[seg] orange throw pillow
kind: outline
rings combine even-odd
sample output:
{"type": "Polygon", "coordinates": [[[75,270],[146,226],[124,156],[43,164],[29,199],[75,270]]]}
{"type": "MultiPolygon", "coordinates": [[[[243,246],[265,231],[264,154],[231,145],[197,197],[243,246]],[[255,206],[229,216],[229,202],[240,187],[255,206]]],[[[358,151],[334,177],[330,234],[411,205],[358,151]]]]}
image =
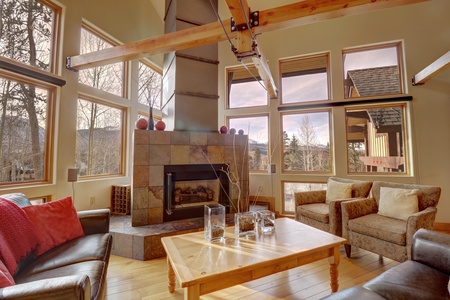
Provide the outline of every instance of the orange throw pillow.
{"type": "Polygon", "coordinates": [[[40,242],[36,249],[36,256],[40,255],[53,248],[64,243],[64,242],[84,236],[84,232],[76,211],[73,205],[71,197],[68,197],[63,199],[42,204],[23,207],[23,209],[36,227],[40,242]]]}

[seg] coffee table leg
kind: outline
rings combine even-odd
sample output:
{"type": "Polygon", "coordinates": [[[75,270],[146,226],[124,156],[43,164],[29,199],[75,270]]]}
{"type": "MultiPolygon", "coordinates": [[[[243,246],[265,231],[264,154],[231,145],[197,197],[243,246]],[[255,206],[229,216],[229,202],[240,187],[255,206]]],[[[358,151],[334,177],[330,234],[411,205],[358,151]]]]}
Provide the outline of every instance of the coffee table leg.
{"type": "Polygon", "coordinates": [[[330,265],[330,284],[332,292],[336,292],[337,291],[339,286],[338,281],[338,266],[340,262],[340,248],[341,247],[337,246],[333,248],[333,256],[329,257],[330,265]]]}
{"type": "Polygon", "coordinates": [[[172,266],[170,261],[168,257],[167,259],[168,269],[168,288],[170,293],[173,293],[175,289],[175,273],[172,266]]]}
{"type": "Polygon", "coordinates": [[[195,285],[189,286],[188,286],[185,291],[184,294],[184,300],[199,300],[200,298],[200,288],[198,284],[195,285]]]}

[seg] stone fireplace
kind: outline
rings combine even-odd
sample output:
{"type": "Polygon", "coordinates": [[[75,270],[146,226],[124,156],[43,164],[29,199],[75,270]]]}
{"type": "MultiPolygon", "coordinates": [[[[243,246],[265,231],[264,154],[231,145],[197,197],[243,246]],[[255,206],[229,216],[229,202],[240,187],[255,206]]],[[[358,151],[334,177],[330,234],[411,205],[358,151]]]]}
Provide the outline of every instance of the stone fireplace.
{"type": "MultiPolygon", "coordinates": [[[[248,199],[248,152],[247,147],[248,137],[244,135],[221,134],[213,132],[162,131],[134,130],[134,161],[131,210],[132,226],[139,226],[162,223],[180,218],[192,218],[202,216],[205,202],[200,199],[192,200],[200,197],[187,195],[210,193],[209,189],[214,192],[216,199],[210,200],[220,202],[226,206],[228,212],[235,212],[238,204],[238,199],[248,199]],[[186,202],[183,204],[175,202],[167,199],[174,196],[176,188],[179,195],[185,188],[186,182],[190,182],[189,193],[184,190],[182,198],[178,197],[178,202],[186,202]],[[231,176],[238,179],[237,185],[231,182],[225,172],[221,172],[226,167],[231,176]],[[192,192],[192,189],[198,189],[198,185],[202,187],[200,191],[192,192]],[[173,181],[184,184],[176,186],[173,181]],[[172,181],[168,185],[167,180],[172,181]],[[171,203],[169,208],[167,203],[171,203]]],[[[239,201],[241,207],[247,201],[239,201]]]]}

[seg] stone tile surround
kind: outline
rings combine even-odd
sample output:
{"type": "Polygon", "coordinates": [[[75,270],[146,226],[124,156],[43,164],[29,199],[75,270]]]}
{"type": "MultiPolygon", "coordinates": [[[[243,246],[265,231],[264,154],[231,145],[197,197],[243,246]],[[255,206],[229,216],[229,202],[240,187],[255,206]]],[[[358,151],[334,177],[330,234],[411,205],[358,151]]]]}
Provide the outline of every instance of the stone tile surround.
{"type": "MultiPolygon", "coordinates": [[[[135,129],[134,134],[134,147],[131,213],[131,226],[143,226],[151,224],[159,224],[163,222],[164,196],[164,165],[193,164],[229,164],[231,172],[239,178],[240,199],[247,199],[249,188],[248,155],[247,145],[248,141],[248,135],[240,135],[222,134],[215,132],[162,131],[142,130],[135,129]]],[[[239,189],[231,184],[230,198],[235,208],[238,201],[239,189]]],[[[241,200],[241,205],[246,202],[241,200]]]]}

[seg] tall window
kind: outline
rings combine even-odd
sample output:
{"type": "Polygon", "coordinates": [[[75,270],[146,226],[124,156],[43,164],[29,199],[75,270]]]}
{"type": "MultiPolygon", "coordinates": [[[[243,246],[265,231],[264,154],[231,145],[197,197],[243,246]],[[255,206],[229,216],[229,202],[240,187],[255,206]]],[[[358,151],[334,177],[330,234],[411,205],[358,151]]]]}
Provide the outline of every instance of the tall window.
{"type": "Polygon", "coordinates": [[[404,126],[405,122],[404,111],[406,107],[402,104],[392,104],[384,106],[370,106],[346,109],[348,160],[348,169],[349,173],[362,173],[366,172],[373,173],[386,172],[405,173],[405,130],[404,126]]]}
{"type": "Polygon", "coordinates": [[[21,75],[20,68],[23,64],[45,71],[51,76],[51,72],[55,72],[55,52],[56,39],[58,35],[55,29],[58,25],[60,9],[55,6],[45,5],[37,1],[23,0],[3,0],[0,9],[1,26],[0,37],[0,56],[12,60],[12,74],[0,70],[0,95],[1,99],[0,114],[0,136],[2,144],[0,152],[0,163],[1,169],[0,184],[5,185],[28,182],[49,182],[51,174],[50,165],[53,133],[54,94],[57,88],[44,82],[40,75],[32,70],[26,74],[21,75]]]}
{"type": "Polygon", "coordinates": [[[329,93],[328,58],[328,54],[317,55],[297,58],[285,59],[280,61],[281,83],[281,94],[282,104],[288,104],[322,100],[327,100],[330,98],[329,93]]]}
{"type": "Polygon", "coordinates": [[[241,67],[229,68],[227,72],[228,90],[228,108],[239,108],[263,106],[268,105],[268,99],[267,92],[263,86],[257,70],[253,64],[245,67],[241,67]]]}
{"type": "Polygon", "coordinates": [[[270,163],[270,156],[268,144],[268,116],[255,116],[253,117],[245,117],[229,118],[229,129],[234,128],[238,133],[241,129],[249,138],[248,148],[249,154],[249,171],[262,171],[267,170],[268,163],[270,163]]]}
{"type": "Polygon", "coordinates": [[[331,159],[330,140],[330,111],[323,111],[321,112],[300,112],[285,114],[282,115],[283,149],[283,172],[330,172],[332,163],[331,159]]]}
{"type": "Polygon", "coordinates": [[[156,109],[161,109],[161,96],[162,82],[162,78],[161,74],[157,72],[148,65],[140,61],[139,64],[139,69],[138,92],[138,102],[140,103],[156,109]]]}
{"type": "MultiPolygon", "coordinates": [[[[79,82],[86,85],[111,93],[118,96],[124,96],[124,77],[125,63],[116,63],[90,68],[79,71],[79,82]]],[[[84,26],[81,30],[80,54],[84,54],[101,50],[113,47],[114,45],[105,38],[100,36],[99,33],[94,33],[92,29],[87,27],[87,25],[82,25],[84,26]]]]}
{"type": "Polygon", "coordinates": [[[393,95],[403,93],[402,79],[401,54],[401,43],[383,45],[347,50],[343,51],[344,84],[345,98],[365,97],[385,95],[393,95]]]}
{"type": "Polygon", "coordinates": [[[80,167],[80,176],[118,175],[124,172],[123,167],[124,147],[125,109],[110,106],[95,100],[87,99],[80,97],[78,100],[77,117],[76,155],[78,163],[80,167]]]}

